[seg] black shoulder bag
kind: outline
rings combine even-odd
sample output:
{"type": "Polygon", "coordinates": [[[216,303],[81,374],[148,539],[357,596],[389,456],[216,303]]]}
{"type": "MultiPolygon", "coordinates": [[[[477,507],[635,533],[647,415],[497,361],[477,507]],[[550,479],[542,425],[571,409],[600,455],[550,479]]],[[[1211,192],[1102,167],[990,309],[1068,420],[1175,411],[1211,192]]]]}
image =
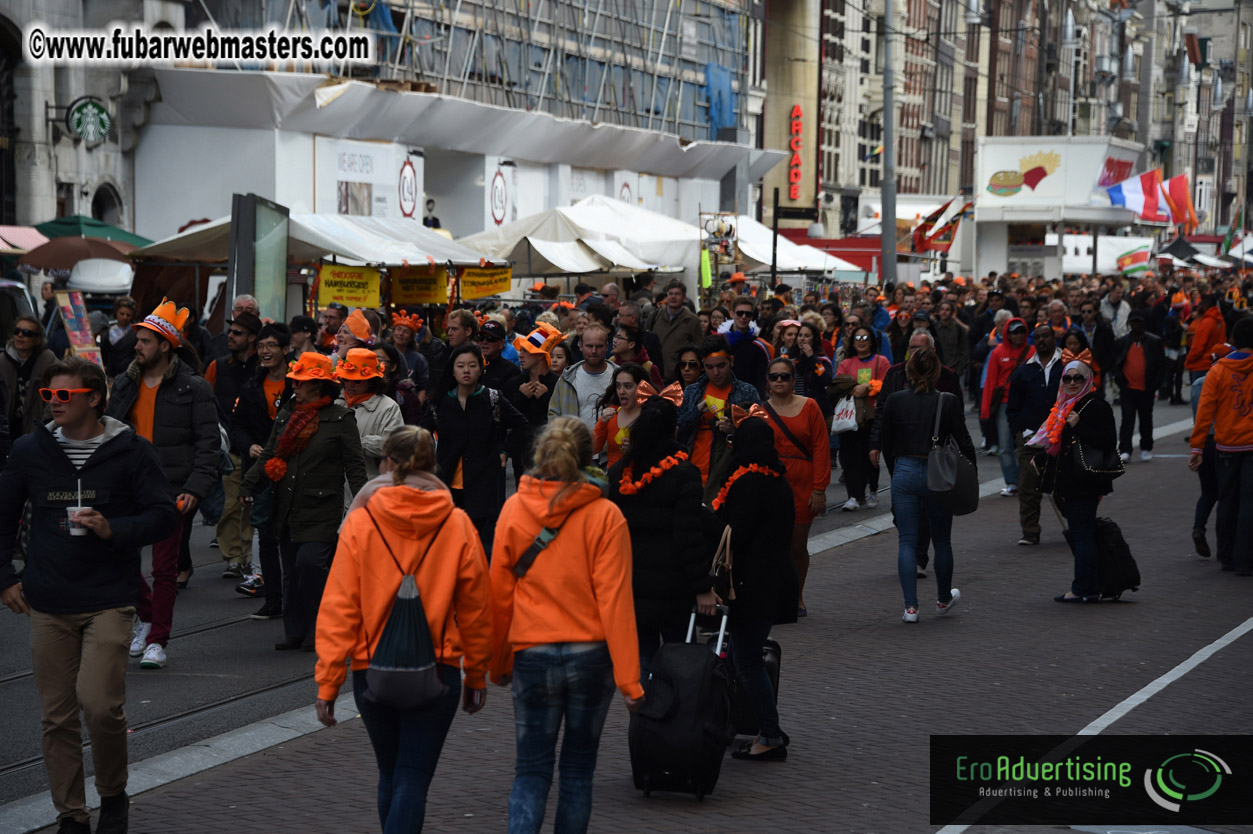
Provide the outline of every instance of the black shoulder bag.
{"type": "Polygon", "coordinates": [[[807,461],[813,463],[813,456],[812,451],[795,436],[789,429],[786,424],[768,401],[762,404],[768,414],[787,439],[801,451],[807,461]]]}

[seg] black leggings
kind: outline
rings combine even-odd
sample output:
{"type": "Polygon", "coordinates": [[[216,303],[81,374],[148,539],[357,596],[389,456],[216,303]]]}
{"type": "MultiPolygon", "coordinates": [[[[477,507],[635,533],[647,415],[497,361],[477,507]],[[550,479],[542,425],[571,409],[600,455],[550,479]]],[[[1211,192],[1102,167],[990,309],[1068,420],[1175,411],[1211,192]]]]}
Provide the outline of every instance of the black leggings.
{"type": "Polygon", "coordinates": [[[867,425],[854,431],[840,433],[840,463],[845,471],[845,483],[849,497],[857,499],[859,503],[865,502],[867,487],[872,492],[877,492],[879,481],[879,471],[877,466],[872,466],[869,456],[871,426],[867,425]]]}

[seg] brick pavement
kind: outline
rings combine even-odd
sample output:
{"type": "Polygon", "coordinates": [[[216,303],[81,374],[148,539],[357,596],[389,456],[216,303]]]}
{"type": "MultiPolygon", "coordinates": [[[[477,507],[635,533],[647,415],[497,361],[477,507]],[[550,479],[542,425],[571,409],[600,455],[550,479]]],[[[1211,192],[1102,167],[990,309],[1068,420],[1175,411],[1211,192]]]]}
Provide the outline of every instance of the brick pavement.
{"type": "MultiPolygon", "coordinates": [[[[1181,458],[1134,465],[1101,511],[1121,522],[1146,583],[1127,603],[1095,606],[1058,606],[1050,598],[1068,588],[1072,559],[1046,506],[1044,541],[1038,548],[1017,548],[1016,501],[995,497],[955,524],[956,584],[964,591],[961,606],[943,620],[924,607],[920,625],[904,626],[895,568],[896,537],[889,532],[816,556],[806,595],[812,614],[799,624],[775,629],[783,650],[780,720],[794,741],[786,764],[755,764],[726,760],[716,792],[700,803],[687,796],[657,795],[645,800],[632,786],[626,749],[626,711],[616,705],[606,725],[597,774],[593,832],[855,832],[869,834],[936,831],[927,818],[928,733],[1072,733],[1247,618],[1253,580],[1240,580],[1193,555],[1189,536],[1196,481],[1181,458]]],[[[140,795],[134,799],[131,830],[137,834],[180,834],[184,832],[376,832],[373,757],[359,721],[349,719],[333,730],[322,731],[140,795]]],[[[427,831],[503,832],[512,769],[513,729],[507,693],[493,687],[483,713],[457,716],[432,787],[427,831]]],[[[1253,733],[1253,717],[1238,705],[1252,683],[1253,637],[1245,637],[1111,727],[1112,733],[1253,733]]],[[[971,834],[1027,830],[977,826],[971,834]]],[[[340,715],[351,715],[351,701],[340,699],[340,715]]]]}

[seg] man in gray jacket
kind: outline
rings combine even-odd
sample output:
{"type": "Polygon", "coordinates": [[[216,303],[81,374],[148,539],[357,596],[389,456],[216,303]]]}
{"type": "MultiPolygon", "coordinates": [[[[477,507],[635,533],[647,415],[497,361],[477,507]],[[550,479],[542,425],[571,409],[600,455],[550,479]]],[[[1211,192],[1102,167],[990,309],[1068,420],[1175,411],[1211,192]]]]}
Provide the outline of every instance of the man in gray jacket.
{"type": "Polygon", "coordinates": [[[596,404],[613,383],[613,378],[618,366],[607,359],[609,335],[608,329],[598,322],[592,322],[585,327],[581,337],[584,360],[566,368],[557,382],[549,403],[548,416],[549,421],[561,416],[579,417],[592,431],[596,420],[596,404]]]}

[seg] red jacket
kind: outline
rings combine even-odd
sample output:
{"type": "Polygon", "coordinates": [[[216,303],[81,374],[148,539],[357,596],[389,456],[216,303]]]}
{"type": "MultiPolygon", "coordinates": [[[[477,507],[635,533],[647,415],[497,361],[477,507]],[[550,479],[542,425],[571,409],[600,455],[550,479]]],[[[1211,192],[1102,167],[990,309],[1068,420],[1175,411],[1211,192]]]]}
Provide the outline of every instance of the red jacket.
{"type": "Polygon", "coordinates": [[[1021,348],[1015,348],[1010,342],[1008,336],[1009,328],[1016,322],[1026,325],[1022,318],[1012,318],[1005,324],[1005,339],[991,351],[987,360],[987,372],[982,394],[981,411],[981,419],[992,419],[992,395],[997,387],[1003,388],[1002,405],[1006,398],[1010,377],[1015,370],[1035,354],[1035,347],[1025,340],[1021,348]]]}
{"type": "Polygon", "coordinates": [[[1208,371],[1213,363],[1210,357],[1215,345],[1226,341],[1226,329],[1224,320],[1218,307],[1214,306],[1210,308],[1199,318],[1193,322],[1189,329],[1189,338],[1190,348],[1185,360],[1185,368],[1190,371],[1199,372],[1208,371]]]}

